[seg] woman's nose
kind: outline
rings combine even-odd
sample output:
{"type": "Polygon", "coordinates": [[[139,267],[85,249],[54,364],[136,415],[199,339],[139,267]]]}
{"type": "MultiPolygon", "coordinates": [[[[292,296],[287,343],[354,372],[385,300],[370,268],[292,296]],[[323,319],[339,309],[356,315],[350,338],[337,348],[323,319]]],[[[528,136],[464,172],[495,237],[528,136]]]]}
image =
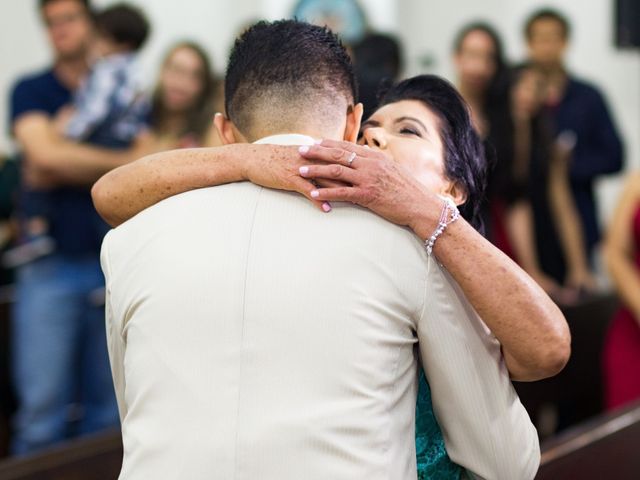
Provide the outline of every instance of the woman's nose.
{"type": "Polygon", "coordinates": [[[364,132],[365,144],[372,148],[386,149],[387,144],[386,138],[382,128],[372,127],[368,127],[364,132]]]}

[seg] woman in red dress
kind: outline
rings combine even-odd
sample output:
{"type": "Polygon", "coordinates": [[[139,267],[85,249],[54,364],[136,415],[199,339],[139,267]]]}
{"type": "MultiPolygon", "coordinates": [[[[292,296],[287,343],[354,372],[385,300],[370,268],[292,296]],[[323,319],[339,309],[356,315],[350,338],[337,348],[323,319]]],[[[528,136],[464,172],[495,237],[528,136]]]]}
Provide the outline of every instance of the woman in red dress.
{"type": "Polygon", "coordinates": [[[623,305],[614,318],[610,326],[606,337],[603,361],[606,407],[610,410],[640,399],[640,172],[630,176],[623,193],[608,234],[605,247],[605,255],[609,271],[623,305]]]}

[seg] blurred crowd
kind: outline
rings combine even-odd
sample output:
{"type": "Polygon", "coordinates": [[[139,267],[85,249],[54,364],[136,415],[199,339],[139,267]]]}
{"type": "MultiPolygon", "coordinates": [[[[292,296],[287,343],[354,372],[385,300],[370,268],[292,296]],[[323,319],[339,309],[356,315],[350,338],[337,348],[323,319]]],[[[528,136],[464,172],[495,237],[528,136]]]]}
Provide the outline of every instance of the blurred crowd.
{"type": "MultiPolygon", "coordinates": [[[[119,425],[104,337],[104,281],[100,270],[99,248],[107,227],[94,210],[90,196],[91,185],[106,171],[156,151],[218,144],[210,122],[215,112],[223,112],[223,82],[214,76],[207,50],[192,42],[178,42],[166,52],[152,92],[143,90],[136,60],[151,28],[143,11],[122,3],[95,13],[87,0],[39,0],[38,8],[55,56],[50,68],[19,78],[10,93],[10,127],[19,152],[0,164],[0,242],[3,246],[0,299],[6,307],[0,313],[11,318],[0,330],[2,349],[0,371],[1,433],[13,454],[27,454],[71,437],[119,425]]],[[[623,171],[624,146],[602,91],[567,70],[564,56],[571,40],[571,24],[560,11],[540,10],[532,14],[522,28],[529,54],[516,65],[507,64],[499,32],[490,23],[469,23],[457,33],[451,47],[456,76],[452,80],[466,100],[492,166],[483,212],[486,237],[511,257],[561,305],[573,305],[602,292],[605,276],[612,280],[623,306],[610,325],[602,358],[607,407],[615,408],[640,396],[640,177],[631,174],[604,242],[593,184],[602,176],[623,171]],[[606,273],[597,260],[603,242],[606,273]]],[[[378,93],[403,74],[403,49],[395,37],[370,31],[350,43],[366,117],[375,107],[378,93]]]]}

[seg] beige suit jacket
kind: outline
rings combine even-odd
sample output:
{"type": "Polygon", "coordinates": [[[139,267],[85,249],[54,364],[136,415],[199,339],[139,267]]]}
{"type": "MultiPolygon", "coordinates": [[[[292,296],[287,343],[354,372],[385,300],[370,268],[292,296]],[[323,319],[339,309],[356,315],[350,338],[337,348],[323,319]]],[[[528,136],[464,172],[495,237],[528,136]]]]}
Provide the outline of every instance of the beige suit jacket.
{"type": "MultiPolygon", "coordinates": [[[[257,480],[399,480],[416,478],[414,427],[418,361],[421,357],[431,386],[435,413],[442,428],[449,456],[481,479],[533,479],[540,458],[537,435],[510,382],[498,344],[473,311],[448,273],[426,254],[420,241],[410,232],[355,206],[335,205],[332,214],[319,213],[304,197],[241,183],[184,193],[159,203],[109,233],[103,244],[102,263],[107,282],[107,329],[110,357],[122,424],[124,459],[120,479],[257,480]]],[[[272,143],[304,143],[309,139],[293,136],[266,139],[272,143]]]]}

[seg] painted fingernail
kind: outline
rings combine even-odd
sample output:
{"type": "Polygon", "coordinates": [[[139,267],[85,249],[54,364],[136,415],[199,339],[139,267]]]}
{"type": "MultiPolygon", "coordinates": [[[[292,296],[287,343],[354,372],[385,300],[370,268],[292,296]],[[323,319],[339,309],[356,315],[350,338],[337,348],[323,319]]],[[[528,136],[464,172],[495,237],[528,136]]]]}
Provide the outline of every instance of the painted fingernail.
{"type": "Polygon", "coordinates": [[[301,175],[305,175],[308,174],[309,170],[309,167],[305,166],[299,168],[299,172],[301,175]]]}
{"type": "Polygon", "coordinates": [[[317,190],[312,190],[310,194],[312,198],[317,198],[319,195],[319,191],[317,190]]]}
{"type": "Polygon", "coordinates": [[[329,203],[325,202],[322,205],[322,209],[327,213],[331,211],[332,209],[329,203]]]}
{"type": "Polygon", "coordinates": [[[314,144],[318,145],[322,144],[323,140],[321,139],[316,139],[315,141],[314,139],[314,144]]]}
{"type": "Polygon", "coordinates": [[[304,145],[299,147],[299,151],[301,154],[305,154],[308,153],[309,149],[309,146],[304,145]]]}

